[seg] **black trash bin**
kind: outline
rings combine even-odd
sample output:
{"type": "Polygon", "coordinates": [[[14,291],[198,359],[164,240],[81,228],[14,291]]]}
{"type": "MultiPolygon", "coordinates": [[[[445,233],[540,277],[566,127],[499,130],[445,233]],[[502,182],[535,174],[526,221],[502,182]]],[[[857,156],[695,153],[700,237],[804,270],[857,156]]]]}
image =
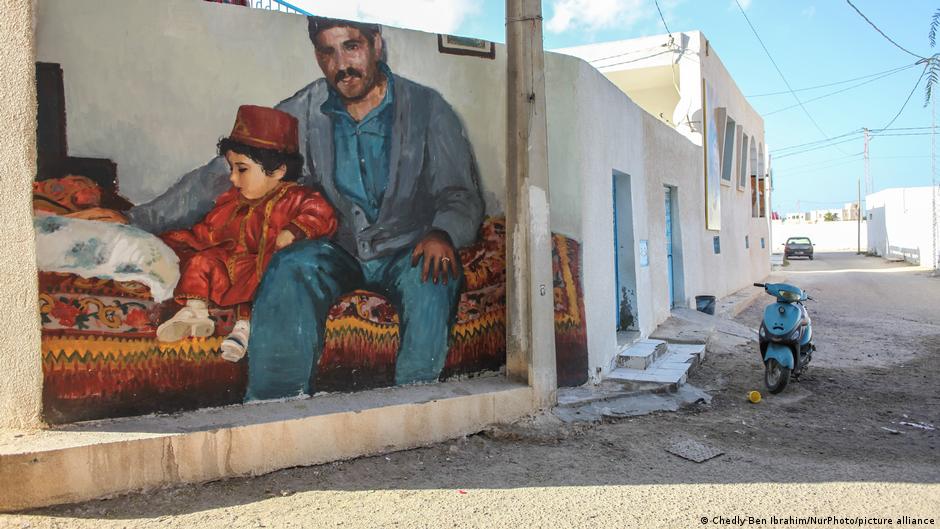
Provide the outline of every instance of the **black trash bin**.
{"type": "Polygon", "coordinates": [[[707,314],[714,315],[715,307],[716,297],[711,295],[700,295],[695,297],[697,310],[707,314]]]}

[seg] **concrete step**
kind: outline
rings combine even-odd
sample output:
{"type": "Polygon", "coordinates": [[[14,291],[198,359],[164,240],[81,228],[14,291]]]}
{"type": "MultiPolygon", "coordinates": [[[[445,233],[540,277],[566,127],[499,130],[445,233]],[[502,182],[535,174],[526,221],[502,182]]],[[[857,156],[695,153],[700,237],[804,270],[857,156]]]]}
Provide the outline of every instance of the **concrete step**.
{"type": "Polygon", "coordinates": [[[704,356],[705,350],[705,344],[667,344],[665,354],[660,357],[643,369],[624,367],[616,368],[607,376],[606,380],[619,383],[628,391],[664,389],[668,391],[673,391],[686,382],[691,369],[698,365],[704,356]]]}
{"type": "Polygon", "coordinates": [[[619,368],[625,368],[641,370],[646,369],[667,352],[667,342],[660,340],[645,339],[636,341],[627,347],[621,350],[615,362],[619,368]]]}

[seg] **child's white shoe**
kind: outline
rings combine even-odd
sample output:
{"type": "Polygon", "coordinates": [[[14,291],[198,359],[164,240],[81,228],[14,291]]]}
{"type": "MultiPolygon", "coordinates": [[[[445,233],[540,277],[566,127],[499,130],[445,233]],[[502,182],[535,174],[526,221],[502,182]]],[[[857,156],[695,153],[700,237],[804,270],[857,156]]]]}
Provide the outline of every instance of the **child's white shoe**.
{"type": "Polygon", "coordinates": [[[156,333],[158,340],[162,342],[175,342],[190,336],[199,337],[207,337],[212,335],[214,331],[214,322],[210,319],[206,302],[198,300],[189,300],[186,305],[171,318],[159,326],[156,333]]]}
{"type": "Polygon", "coordinates": [[[237,362],[243,358],[246,354],[250,329],[250,325],[248,320],[238,320],[235,325],[232,331],[221,344],[221,357],[226,360],[232,362],[237,362]]]}

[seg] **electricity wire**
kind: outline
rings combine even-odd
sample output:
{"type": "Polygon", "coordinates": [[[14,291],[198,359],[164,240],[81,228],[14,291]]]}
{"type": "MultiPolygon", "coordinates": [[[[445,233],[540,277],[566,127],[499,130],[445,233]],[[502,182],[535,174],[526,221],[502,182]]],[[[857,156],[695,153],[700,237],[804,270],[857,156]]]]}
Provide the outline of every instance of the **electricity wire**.
{"type": "MultiPolygon", "coordinates": [[[[927,74],[929,64],[928,66],[926,66],[905,100],[901,107],[892,119],[883,127],[878,130],[884,130],[889,129],[892,124],[896,121],[903,111],[926,74],[927,74]]],[[[872,136],[880,136],[884,134],[875,134],[872,136]]]]}
{"type": "Polygon", "coordinates": [[[631,50],[614,55],[606,57],[595,59],[588,61],[589,63],[594,64],[594,63],[626,56],[649,51],[662,48],[666,45],[660,45],[638,50],[631,50]]]}
{"type": "Polygon", "coordinates": [[[845,1],[870,25],[887,40],[902,51],[919,59],[924,59],[924,57],[914,53],[900,45],[888,36],[879,28],[866,16],[849,0],[845,1]]]}
{"type": "Polygon", "coordinates": [[[818,150],[832,147],[853,141],[857,141],[857,138],[850,138],[844,140],[823,145],[794,152],[787,153],[778,155],[774,155],[774,160],[780,161],[778,160],[788,157],[818,150]]]}
{"type": "Polygon", "coordinates": [[[603,65],[598,65],[597,68],[607,68],[620,65],[632,63],[640,61],[661,55],[669,53],[669,54],[674,53],[674,50],[670,48],[661,51],[654,54],[629,60],[615,63],[603,65]]]}
{"type": "Polygon", "coordinates": [[[825,138],[829,139],[829,137],[823,130],[805,107],[797,94],[796,94],[765,45],[751,22],[747,16],[739,0],[735,0],[735,2],[753,33],[784,83],[788,90],[797,102],[803,111],[816,128],[825,138]]]}
{"type": "MultiPolygon", "coordinates": [[[[879,76],[842,89],[824,94],[804,101],[804,103],[809,103],[839,94],[862,86],[882,79],[901,72],[908,68],[916,66],[912,64],[904,69],[898,70],[888,73],[883,74],[879,76]]],[[[781,112],[795,108],[801,105],[791,105],[786,107],[781,108],[769,112],[761,113],[763,117],[766,117],[781,112]]]]}
{"type": "Polygon", "coordinates": [[[846,133],[823,140],[818,140],[801,144],[793,145],[772,150],[770,153],[776,155],[782,151],[794,149],[826,143],[834,140],[861,133],[863,129],[857,129],[846,133]]]}
{"type": "Polygon", "coordinates": [[[672,38],[671,32],[669,29],[661,10],[659,5],[658,0],[654,0],[657,10],[669,37],[672,38]]]}
{"type": "MultiPolygon", "coordinates": [[[[858,77],[830,83],[802,88],[794,89],[794,92],[800,92],[807,91],[834,86],[847,83],[878,76],[884,74],[900,71],[915,66],[916,63],[894,68],[880,72],[858,77]]],[[[750,95],[746,96],[748,98],[753,98],[780,95],[789,94],[789,91],[780,91],[778,92],[774,92],[750,95]]]]}

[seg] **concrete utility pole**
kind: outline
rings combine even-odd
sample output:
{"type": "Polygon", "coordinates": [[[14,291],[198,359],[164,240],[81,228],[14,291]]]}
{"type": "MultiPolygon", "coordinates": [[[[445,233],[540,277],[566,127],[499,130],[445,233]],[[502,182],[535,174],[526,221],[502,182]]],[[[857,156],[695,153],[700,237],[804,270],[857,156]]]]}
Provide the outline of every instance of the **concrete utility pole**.
{"type": "Polygon", "coordinates": [[[870,141],[870,131],[868,128],[864,128],[864,151],[865,173],[865,183],[866,195],[873,192],[873,182],[870,173],[870,153],[869,149],[870,141]]]}
{"type": "MultiPolygon", "coordinates": [[[[872,185],[870,180],[869,165],[869,147],[870,137],[868,128],[864,128],[864,150],[866,193],[871,193],[872,189],[871,190],[872,185]]],[[[862,214],[861,203],[861,180],[860,177],[858,182],[857,223],[857,254],[861,254],[861,218],[862,214]]]]}
{"type": "Polygon", "coordinates": [[[940,239],[938,239],[938,222],[937,199],[938,190],[936,174],[936,96],[932,98],[932,125],[931,144],[932,178],[931,182],[932,198],[932,261],[933,272],[936,276],[940,271],[940,239]]]}
{"type": "Polygon", "coordinates": [[[554,310],[551,253],[550,206],[546,112],[541,5],[540,0],[506,0],[507,71],[508,75],[507,187],[507,375],[510,379],[529,382],[541,407],[551,406],[556,402],[557,380],[554,334],[554,310]]]}

